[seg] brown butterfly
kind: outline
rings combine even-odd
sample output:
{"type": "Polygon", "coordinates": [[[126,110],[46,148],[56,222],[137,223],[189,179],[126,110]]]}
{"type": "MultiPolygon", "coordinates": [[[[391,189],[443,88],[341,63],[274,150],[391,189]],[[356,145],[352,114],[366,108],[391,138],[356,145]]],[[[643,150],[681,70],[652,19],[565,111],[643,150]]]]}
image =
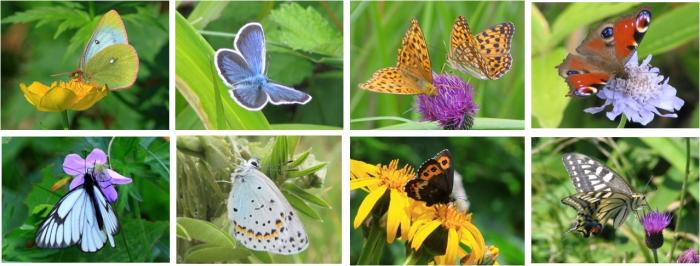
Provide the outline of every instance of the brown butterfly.
{"type": "Polygon", "coordinates": [[[422,164],[419,169],[418,173],[418,177],[408,182],[404,188],[408,196],[416,200],[424,201],[428,207],[438,203],[447,203],[452,202],[451,196],[453,185],[454,169],[452,163],[452,157],[450,151],[446,149],[440,152],[433,157],[422,164]]]}
{"type": "Polygon", "coordinates": [[[425,39],[422,31],[416,19],[412,19],[410,27],[403,38],[402,45],[399,49],[397,66],[385,68],[376,71],[368,81],[359,85],[360,88],[375,92],[395,94],[403,94],[407,95],[418,94],[436,95],[436,90],[433,84],[433,76],[431,64],[425,39]]]}
{"type": "Polygon", "coordinates": [[[510,54],[512,37],[514,33],[514,25],[510,22],[501,23],[491,27],[481,32],[476,35],[472,35],[468,25],[463,16],[458,16],[453,26],[451,34],[450,50],[448,54],[447,61],[450,67],[465,73],[468,73],[480,79],[489,79],[494,80],[500,78],[509,71],[512,65],[512,58],[510,54]]]}

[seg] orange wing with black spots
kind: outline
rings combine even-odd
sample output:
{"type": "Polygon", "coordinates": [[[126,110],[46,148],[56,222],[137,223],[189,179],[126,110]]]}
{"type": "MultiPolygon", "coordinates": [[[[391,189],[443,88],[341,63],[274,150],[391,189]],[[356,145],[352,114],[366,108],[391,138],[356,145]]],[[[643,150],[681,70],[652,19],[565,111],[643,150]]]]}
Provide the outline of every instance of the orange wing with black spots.
{"type": "Polygon", "coordinates": [[[448,54],[447,61],[452,68],[472,75],[480,79],[489,79],[494,80],[499,78],[509,71],[512,65],[512,58],[510,53],[512,38],[515,27],[511,22],[500,23],[491,27],[473,36],[468,25],[463,16],[459,16],[454,23],[451,35],[450,50],[448,54]]]}
{"type": "Polygon", "coordinates": [[[429,206],[439,203],[447,203],[452,201],[451,196],[453,185],[454,169],[452,163],[452,157],[450,151],[445,149],[432,158],[423,163],[419,169],[418,173],[418,177],[408,182],[405,187],[408,196],[416,200],[423,201],[429,206]]]}
{"type": "Polygon", "coordinates": [[[395,94],[419,94],[436,95],[436,91],[433,85],[433,80],[431,64],[425,39],[417,19],[412,19],[411,24],[402,41],[402,45],[399,49],[397,66],[385,68],[376,71],[368,81],[359,85],[363,89],[375,92],[395,94]]]}

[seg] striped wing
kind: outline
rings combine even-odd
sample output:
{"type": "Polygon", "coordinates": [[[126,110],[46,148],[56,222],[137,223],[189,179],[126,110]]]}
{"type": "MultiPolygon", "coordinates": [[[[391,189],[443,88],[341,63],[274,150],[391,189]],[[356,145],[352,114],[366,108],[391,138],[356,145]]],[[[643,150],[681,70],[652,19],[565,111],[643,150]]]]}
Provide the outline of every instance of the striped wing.
{"type": "Polygon", "coordinates": [[[562,203],[571,207],[578,211],[577,223],[581,223],[580,219],[594,220],[602,224],[606,223],[609,219],[613,219],[613,226],[618,227],[624,222],[630,213],[634,211],[643,204],[643,197],[637,197],[623,193],[611,192],[581,192],[562,199],[562,203]]]}
{"type": "Polygon", "coordinates": [[[602,191],[623,193],[629,195],[634,194],[631,188],[621,176],[600,162],[585,155],[577,153],[566,153],[562,158],[563,162],[570,177],[575,187],[577,192],[585,192],[602,191]]]}
{"type": "Polygon", "coordinates": [[[38,247],[47,248],[62,248],[78,244],[83,252],[95,252],[101,249],[106,241],[109,240],[111,246],[115,247],[113,236],[118,232],[119,228],[117,218],[113,210],[100,190],[99,187],[94,185],[88,186],[81,185],[68,192],[54,207],[47,218],[40,226],[36,234],[35,241],[38,247]],[[100,222],[94,206],[96,206],[101,215],[102,221],[100,222]],[[92,188],[94,197],[91,197],[87,190],[92,188]]]}

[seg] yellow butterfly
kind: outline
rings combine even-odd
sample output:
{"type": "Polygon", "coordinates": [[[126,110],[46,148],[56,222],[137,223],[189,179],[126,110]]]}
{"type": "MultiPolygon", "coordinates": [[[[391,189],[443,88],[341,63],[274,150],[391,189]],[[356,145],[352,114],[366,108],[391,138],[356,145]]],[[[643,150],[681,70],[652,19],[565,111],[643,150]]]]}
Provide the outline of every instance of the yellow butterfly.
{"type": "Polygon", "coordinates": [[[433,76],[431,64],[425,39],[417,19],[412,19],[411,24],[403,39],[401,48],[399,49],[397,66],[385,68],[376,71],[368,81],[359,85],[363,89],[375,92],[397,94],[419,94],[436,95],[436,90],[433,85],[433,76]]]}
{"type": "Polygon", "coordinates": [[[491,27],[473,36],[463,16],[459,16],[454,23],[451,34],[450,50],[448,54],[447,61],[451,68],[470,74],[480,79],[489,79],[494,80],[499,78],[509,71],[512,65],[512,58],[510,54],[511,42],[514,31],[514,25],[510,22],[501,23],[491,27]]]}

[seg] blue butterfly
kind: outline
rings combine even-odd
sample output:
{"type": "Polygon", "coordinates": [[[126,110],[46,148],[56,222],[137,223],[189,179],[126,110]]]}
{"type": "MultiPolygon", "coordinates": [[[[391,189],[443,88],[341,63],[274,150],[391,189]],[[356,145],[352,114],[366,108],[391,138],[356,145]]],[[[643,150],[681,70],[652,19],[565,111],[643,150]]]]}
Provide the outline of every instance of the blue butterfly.
{"type": "Polygon", "coordinates": [[[234,237],[247,248],[259,251],[266,251],[278,254],[294,254],[304,251],[309,245],[308,237],[299,218],[290,204],[272,180],[259,170],[260,162],[253,158],[240,164],[231,175],[232,188],[230,192],[227,204],[228,212],[228,217],[232,225],[231,232],[234,237]]]}
{"type": "Polygon", "coordinates": [[[266,53],[264,32],[261,23],[248,23],[239,30],[233,43],[235,50],[227,49],[218,49],[215,55],[215,63],[219,76],[230,89],[229,92],[232,98],[241,106],[252,111],[260,110],[269,102],[276,105],[285,104],[305,104],[310,101],[312,97],[305,93],[286,86],[270,82],[269,78],[265,75],[266,67],[266,53]]]}

